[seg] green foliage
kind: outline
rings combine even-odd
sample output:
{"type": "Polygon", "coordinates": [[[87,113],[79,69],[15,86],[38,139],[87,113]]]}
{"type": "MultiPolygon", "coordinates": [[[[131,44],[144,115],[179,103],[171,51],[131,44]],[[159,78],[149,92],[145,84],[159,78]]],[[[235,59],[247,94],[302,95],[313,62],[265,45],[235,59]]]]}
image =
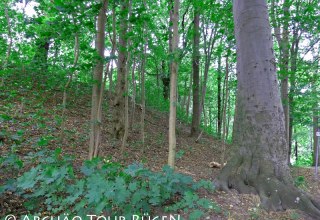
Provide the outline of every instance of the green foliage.
{"type": "Polygon", "coordinates": [[[181,159],[185,153],[185,151],[183,150],[179,150],[176,154],[176,159],[181,159]]]}
{"type": "MultiPolygon", "coordinates": [[[[200,197],[196,191],[200,189],[213,190],[213,186],[211,182],[205,181],[194,182],[191,177],[180,173],[176,173],[168,166],[163,167],[162,171],[158,172],[153,172],[139,164],[133,164],[126,167],[118,163],[112,162],[108,160],[97,158],[90,161],[85,161],[79,170],[74,170],[73,164],[74,159],[68,156],[63,156],[61,151],[58,147],[54,152],[50,151],[43,153],[34,155],[34,157],[38,157],[39,165],[32,167],[21,175],[14,184],[17,192],[27,199],[25,206],[30,212],[48,211],[54,214],[59,214],[67,212],[70,214],[84,215],[88,213],[99,213],[103,211],[111,215],[115,215],[132,216],[132,214],[137,214],[152,213],[154,207],[165,207],[165,211],[169,211],[176,212],[180,210],[190,214],[190,219],[199,219],[207,212],[211,210],[219,211],[218,207],[211,201],[200,197]],[[39,205],[44,203],[44,207],[39,205]]],[[[16,164],[17,158],[8,158],[3,162],[8,161],[12,164],[16,164]]],[[[8,188],[2,186],[2,192],[8,188]]]]}
{"type": "Polygon", "coordinates": [[[296,161],[295,161],[294,165],[297,166],[312,166],[313,162],[313,154],[309,155],[311,154],[303,154],[298,156],[298,160],[296,161]]]}
{"type": "Polygon", "coordinates": [[[294,182],[295,186],[300,187],[305,187],[306,185],[305,177],[303,176],[299,176],[295,178],[294,182]]]}
{"type": "Polygon", "coordinates": [[[8,121],[13,120],[11,119],[13,118],[8,115],[4,114],[0,114],[0,122],[8,121]]]}
{"type": "Polygon", "coordinates": [[[5,157],[0,157],[0,165],[4,167],[4,170],[14,170],[21,169],[23,167],[23,163],[22,161],[16,154],[12,153],[5,157]]]}
{"type": "MultiPolygon", "coordinates": [[[[0,176],[4,176],[7,173],[14,174],[18,172],[24,165],[24,163],[16,154],[12,153],[8,154],[10,155],[0,157],[0,176]]],[[[0,194],[7,190],[11,190],[11,191],[15,190],[15,182],[17,182],[13,179],[8,179],[5,184],[1,185],[0,186],[0,194]]]]}
{"type": "Polygon", "coordinates": [[[298,220],[302,218],[301,217],[297,212],[292,212],[290,215],[290,219],[294,220],[298,220]]]}

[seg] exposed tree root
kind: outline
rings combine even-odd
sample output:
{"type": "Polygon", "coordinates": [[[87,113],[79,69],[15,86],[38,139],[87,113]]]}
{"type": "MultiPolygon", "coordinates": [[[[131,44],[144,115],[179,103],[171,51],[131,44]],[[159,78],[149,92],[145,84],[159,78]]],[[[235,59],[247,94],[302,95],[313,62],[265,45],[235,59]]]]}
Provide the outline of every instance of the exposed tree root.
{"type": "Polygon", "coordinates": [[[268,161],[260,161],[255,164],[252,163],[251,158],[241,159],[238,158],[233,160],[231,159],[214,181],[216,188],[219,190],[229,191],[231,189],[235,189],[240,193],[250,194],[251,193],[259,195],[261,200],[261,206],[267,210],[272,211],[280,211],[290,209],[298,209],[304,211],[315,219],[320,219],[320,202],[317,202],[304,192],[294,186],[289,172],[284,172],[279,175],[269,166],[277,166],[268,161]]]}

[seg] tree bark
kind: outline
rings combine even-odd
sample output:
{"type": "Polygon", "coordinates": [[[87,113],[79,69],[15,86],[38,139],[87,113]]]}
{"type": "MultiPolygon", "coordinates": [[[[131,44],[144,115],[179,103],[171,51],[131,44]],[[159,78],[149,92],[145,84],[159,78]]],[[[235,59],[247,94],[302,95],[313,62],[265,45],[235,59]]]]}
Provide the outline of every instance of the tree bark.
{"type": "Polygon", "coordinates": [[[227,117],[226,132],[225,138],[226,142],[228,140],[229,132],[231,117],[231,112],[230,114],[231,110],[231,102],[229,97],[228,102],[227,108],[228,114],[227,112],[228,117],[227,117]]]}
{"type": "MultiPolygon", "coordinates": [[[[313,115],[313,166],[317,165],[316,164],[316,157],[317,153],[316,155],[318,144],[318,136],[317,138],[316,133],[318,130],[319,119],[317,114],[317,110],[315,109],[314,108],[313,115]]],[[[320,157],[319,158],[320,160],[320,157]]]]}
{"type": "Polygon", "coordinates": [[[221,54],[219,54],[218,61],[218,70],[217,83],[218,87],[217,96],[217,132],[218,138],[221,138],[222,122],[222,102],[221,95],[222,97],[221,90],[222,79],[221,72],[221,54]]]}
{"type": "MultiPolygon", "coordinates": [[[[287,143],[289,145],[288,158],[290,158],[291,152],[290,132],[289,129],[290,117],[289,82],[289,47],[290,49],[289,42],[289,27],[290,13],[289,9],[291,4],[288,0],[284,0],[283,6],[282,11],[283,9],[283,16],[282,20],[283,22],[282,33],[279,31],[281,30],[280,25],[276,23],[275,12],[275,8],[276,6],[274,0],[272,0],[272,11],[271,16],[274,28],[275,35],[280,49],[280,57],[279,62],[281,81],[281,96],[284,113],[286,137],[287,143]]],[[[288,160],[289,165],[291,160],[288,160]]]]}
{"type": "Polygon", "coordinates": [[[79,34],[77,33],[75,33],[75,37],[74,52],[74,57],[73,68],[70,72],[68,80],[64,88],[63,99],[62,108],[63,106],[63,114],[61,115],[64,115],[64,112],[66,108],[67,100],[67,91],[69,88],[73,78],[73,76],[75,73],[76,72],[75,69],[76,68],[79,56],[79,34]]]}
{"type": "Polygon", "coordinates": [[[177,82],[178,68],[179,54],[178,50],[179,40],[178,24],[179,20],[179,7],[180,3],[179,0],[169,0],[170,10],[170,23],[172,23],[172,43],[170,47],[173,54],[173,59],[170,65],[170,102],[169,125],[169,146],[168,165],[174,169],[175,167],[176,143],[176,116],[177,94],[177,82]]]}
{"type": "MultiPolygon", "coordinates": [[[[13,42],[12,35],[11,25],[10,18],[8,10],[8,6],[6,4],[5,9],[5,15],[7,22],[8,39],[9,39],[8,47],[6,52],[6,56],[3,64],[2,67],[3,70],[6,70],[8,65],[11,53],[12,47],[13,42]]],[[[4,86],[4,76],[3,74],[1,82],[1,86],[4,86]]]]}
{"type": "Polygon", "coordinates": [[[113,133],[115,138],[119,139],[123,138],[124,133],[125,129],[125,113],[124,115],[125,107],[125,97],[127,94],[125,93],[127,68],[127,30],[128,26],[127,19],[128,14],[129,0],[121,1],[121,13],[120,11],[121,17],[120,25],[119,42],[118,65],[117,78],[116,93],[113,104],[115,111],[113,118],[113,133]]]}
{"type": "Polygon", "coordinates": [[[222,124],[223,129],[222,130],[222,134],[223,150],[222,155],[221,164],[224,164],[225,162],[225,155],[226,145],[225,145],[227,129],[227,118],[226,116],[227,112],[228,98],[229,94],[228,85],[229,69],[228,62],[228,55],[226,58],[226,73],[224,83],[225,98],[223,103],[222,118],[221,122],[222,124]]]}
{"type": "MultiPolygon", "coordinates": [[[[204,105],[206,96],[207,82],[209,70],[211,62],[212,52],[216,40],[217,28],[213,31],[211,29],[211,32],[209,38],[208,37],[208,30],[209,28],[207,24],[206,28],[205,26],[203,27],[204,47],[205,56],[204,73],[204,77],[202,87],[201,101],[200,108],[200,118],[202,114],[202,111],[204,111],[204,105]]],[[[202,22],[207,22],[208,23],[208,21],[204,21],[202,22]]],[[[211,117],[210,114],[209,117],[211,117]]]]}
{"type": "MultiPolygon", "coordinates": [[[[283,9],[284,21],[283,29],[281,46],[280,46],[282,53],[282,57],[280,65],[280,70],[284,77],[281,81],[281,94],[284,111],[285,117],[285,125],[287,142],[289,145],[289,153],[291,153],[291,145],[289,137],[290,117],[290,113],[289,92],[289,47],[290,49],[289,42],[289,24],[290,14],[289,9],[290,5],[289,0],[285,0],[284,3],[283,9]]],[[[290,165],[290,160],[288,162],[290,165]]]]}
{"type": "Polygon", "coordinates": [[[237,78],[238,76],[237,98],[234,128],[234,142],[232,154],[227,164],[216,178],[214,182],[219,189],[229,190],[233,188],[237,190],[241,193],[254,193],[259,194],[262,206],[267,209],[276,211],[291,208],[295,208],[303,210],[312,216],[318,218],[320,215],[320,204],[313,200],[294,186],[287,161],[288,146],[286,142],[286,135],[283,109],[278,88],[278,82],[276,73],[275,58],[272,50],[273,46],[267,6],[265,0],[235,0],[233,6],[237,52],[237,78]]]}
{"type": "Polygon", "coordinates": [[[190,74],[189,81],[188,94],[186,108],[186,112],[187,118],[189,118],[190,106],[191,99],[192,87],[192,71],[190,74]]]}
{"type": "MultiPolygon", "coordinates": [[[[143,30],[144,34],[143,41],[144,42],[142,59],[141,68],[141,106],[142,110],[141,115],[141,134],[142,148],[144,151],[145,141],[145,105],[146,107],[145,100],[145,73],[146,65],[147,47],[147,39],[146,35],[147,29],[145,21],[144,24],[144,28],[143,26],[144,32],[143,30]]],[[[144,0],[143,2],[146,9],[146,1],[144,0]]]]}
{"type": "Polygon", "coordinates": [[[296,81],[297,61],[299,47],[300,37],[298,33],[298,31],[295,27],[293,35],[293,40],[290,51],[291,57],[290,62],[291,60],[291,64],[290,71],[291,71],[289,79],[290,80],[290,84],[289,95],[288,100],[290,105],[289,120],[289,147],[288,160],[290,161],[292,145],[293,127],[294,119],[293,115],[294,109],[294,97],[296,90],[296,81]]]}
{"type": "Polygon", "coordinates": [[[75,37],[74,52],[74,57],[73,68],[70,72],[68,80],[64,88],[63,94],[62,111],[62,115],[61,134],[61,140],[62,144],[64,142],[64,138],[65,120],[65,116],[67,101],[68,94],[68,90],[70,86],[74,75],[76,71],[75,68],[76,68],[79,56],[79,34],[77,33],[75,33],[75,37]]]}
{"type": "MultiPolygon", "coordinates": [[[[127,54],[126,70],[124,78],[125,78],[125,90],[124,97],[125,95],[124,104],[124,133],[122,138],[121,151],[121,155],[125,154],[124,153],[125,148],[127,144],[127,141],[129,133],[129,85],[129,77],[128,77],[130,69],[131,55],[131,51],[128,51],[127,54]]],[[[132,11],[132,0],[129,0],[129,6],[128,4],[129,12],[129,17],[131,17],[132,11]]],[[[131,40],[129,39],[127,40],[128,48],[130,48],[131,42],[131,40]]],[[[129,25],[128,32],[132,31],[131,30],[131,25],[129,25]]]]}
{"type": "Polygon", "coordinates": [[[102,112],[101,97],[103,93],[102,91],[103,87],[103,64],[105,44],[105,31],[106,17],[106,13],[108,2],[107,0],[103,0],[101,9],[100,9],[97,21],[96,49],[99,55],[99,59],[95,60],[96,64],[94,71],[93,78],[94,82],[92,92],[91,120],[90,132],[89,149],[89,159],[98,156],[98,151],[100,146],[101,140],[101,134],[102,112]]]}
{"type": "Polygon", "coordinates": [[[135,72],[136,66],[136,62],[135,58],[133,62],[132,75],[132,109],[131,124],[131,128],[133,128],[134,121],[135,121],[136,99],[136,85],[135,72]]]}
{"type": "MultiPolygon", "coordinates": [[[[315,94],[318,99],[314,100],[313,107],[313,162],[314,166],[316,164],[317,154],[317,146],[320,150],[320,146],[318,146],[319,143],[319,138],[316,134],[317,130],[318,131],[320,132],[320,125],[319,120],[320,114],[319,101],[319,93],[316,88],[315,86],[318,78],[320,66],[320,61],[318,58],[317,62],[317,69],[316,74],[315,74],[311,85],[313,94],[315,94]]],[[[318,157],[318,163],[320,160],[320,151],[318,157]]],[[[318,56],[319,58],[320,52],[320,51],[318,51],[318,56]]]]}
{"type": "Polygon", "coordinates": [[[112,100],[113,84],[113,62],[115,55],[117,45],[116,40],[117,35],[116,32],[116,14],[115,10],[116,6],[114,1],[113,5],[112,12],[112,40],[110,36],[110,38],[111,44],[112,42],[112,47],[110,55],[110,61],[108,62],[105,75],[107,75],[109,79],[109,96],[110,100],[112,100]]]}
{"type": "Polygon", "coordinates": [[[200,36],[199,28],[200,22],[200,16],[199,9],[195,4],[194,7],[194,32],[193,41],[194,39],[193,48],[193,79],[193,111],[191,129],[191,136],[195,136],[199,134],[200,126],[200,121],[201,117],[200,112],[200,87],[199,78],[200,70],[199,72],[200,52],[199,53],[200,36]]]}
{"type": "Polygon", "coordinates": [[[227,108],[229,101],[229,90],[228,86],[229,78],[229,72],[228,55],[226,58],[226,68],[225,83],[225,89],[224,87],[225,93],[225,97],[223,109],[222,120],[223,129],[222,134],[222,141],[224,142],[226,141],[227,125],[227,108]]]}
{"type": "MultiPolygon", "coordinates": [[[[170,77],[167,76],[166,71],[166,63],[163,59],[161,65],[162,72],[161,77],[161,78],[163,85],[163,96],[165,100],[168,100],[169,98],[170,82],[170,77]]],[[[169,40],[169,44],[171,44],[171,40],[169,40]]],[[[172,52],[170,51],[169,51],[170,53],[172,52]]]]}
{"type": "Polygon", "coordinates": [[[298,143],[299,142],[295,141],[295,160],[297,163],[298,159],[298,143]]]}

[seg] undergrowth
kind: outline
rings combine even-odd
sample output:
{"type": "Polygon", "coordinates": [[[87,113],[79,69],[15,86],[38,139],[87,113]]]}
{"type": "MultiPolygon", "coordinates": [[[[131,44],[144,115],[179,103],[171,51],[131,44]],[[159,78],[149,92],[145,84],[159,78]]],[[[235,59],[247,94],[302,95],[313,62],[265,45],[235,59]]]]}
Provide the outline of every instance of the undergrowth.
{"type": "MultiPolygon", "coordinates": [[[[212,183],[208,181],[204,181],[194,182],[190,176],[174,172],[171,168],[167,166],[163,167],[162,171],[154,172],[146,168],[141,164],[133,164],[126,166],[100,158],[96,158],[90,161],[85,161],[81,167],[77,168],[73,166],[74,158],[69,156],[63,156],[60,148],[57,148],[54,152],[46,150],[45,152],[36,154],[33,159],[37,161],[38,165],[32,167],[25,172],[15,181],[9,181],[0,187],[0,194],[9,190],[25,198],[27,202],[24,205],[30,213],[36,214],[46,212],[56,215],[67,213],[71,215],[85,216],[89,213],[103,213],[109,216],[125,216],[128,220],[133,215],[139,215],[150,214],[154,212],[156,207],[161,209],[164,213],[183,213],[190,217],[187,219],[199,219],[206,215],[206,213],[213,211],[219,211],[218,207],[208,199],[202,198],[197,194],[200,189],[212,191],[213,187],[212,183]]],[[[2,166],[8,169],[17,169],[22,167],[21,162],[18,158],[11,155],[10,160],[1,158],[2,166]]]]}

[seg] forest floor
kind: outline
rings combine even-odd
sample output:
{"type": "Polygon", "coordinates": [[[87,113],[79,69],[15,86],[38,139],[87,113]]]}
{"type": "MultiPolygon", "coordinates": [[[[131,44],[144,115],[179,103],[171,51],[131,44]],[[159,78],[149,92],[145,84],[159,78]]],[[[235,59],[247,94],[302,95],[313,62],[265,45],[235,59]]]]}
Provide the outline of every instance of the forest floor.
{"type": "MultiPolygon", "coordinates": [[[[48,142],[48,147],[52,149],[59,145],[65,153],[76,155],[79,166],[88,156],[88,141],[90,109],[90,94],[75,100],[71,100],[66,112],[65,129],[63,140],[61,140],[61,130],[57,122],[58,116],[62,113],[57,107],[62,101],[62,93],[49,91],[36,95],[28,94],[18,90],[16,95],[7,102],[9,97],[6,92],[0,95],[0,114],[10,115],[15,120],[0,121],[0,132],[4,130],[12,136],[20,130],[24,131],[23,138],[25,143],[15,149],[16,153],[22,158],[30,152],[34,152],[38,148],[36,144],[44,136],[48,142]]],[[[145,128],[145,143],[142,147],[140,128],[140,111],[138,104],[135,112],[133,125],[130,130],[124,159],[120,160],[120,142],[112,138],[112,107],[104,111],[103,130],[103,137],[100,156],[105,157],[110,157],[114,160],[126,164],[131,164],[138,161],[153,170],[159,170],[167,163],[168,145],[168,113],[160,112],[150,107],[146,109],[145,128]]],[[[202,179],[213,180],[220,170],[209,166],[210,162],[215,161],[221,163],[222,155],[228,155],[230,145],[225,145],[220,141],[205,133],[196,141],[197,137],[190,137],[189,125],[177,121],[177,146],[178,158],[176,162],[176,171],[192,176],[196,180],[202,179]]],[[[205,219],[226,219],[230,220],[255,219],[290,219],[294,220],[301,219],[312,219],[305,214],[296,210],[288,210],[284,212],[267,212],[259,207],[260,201],[259,196],[240,194],[234,191],[229,194],[219,191],[202,195],[213,201],[221,207],[221,213],[213,213],[205,219]]],[[[312,195],[320,196],[320,181],[314,179],[314,170],[310,168],[292,167],[292,174],[295,180],[300,176],[300,187],[312,195]]],[[[12,194],[8,193],[0,199],[0,214],[13,213],[23,210],[20,199],[12,194]]],[[[2,142],[0,149],[2,156],[10,151],[15,140],[0,135],[2,142]]],[[[0,171],[0,184],[10,177],[11,173],[5,173],[0,171]]]]}

